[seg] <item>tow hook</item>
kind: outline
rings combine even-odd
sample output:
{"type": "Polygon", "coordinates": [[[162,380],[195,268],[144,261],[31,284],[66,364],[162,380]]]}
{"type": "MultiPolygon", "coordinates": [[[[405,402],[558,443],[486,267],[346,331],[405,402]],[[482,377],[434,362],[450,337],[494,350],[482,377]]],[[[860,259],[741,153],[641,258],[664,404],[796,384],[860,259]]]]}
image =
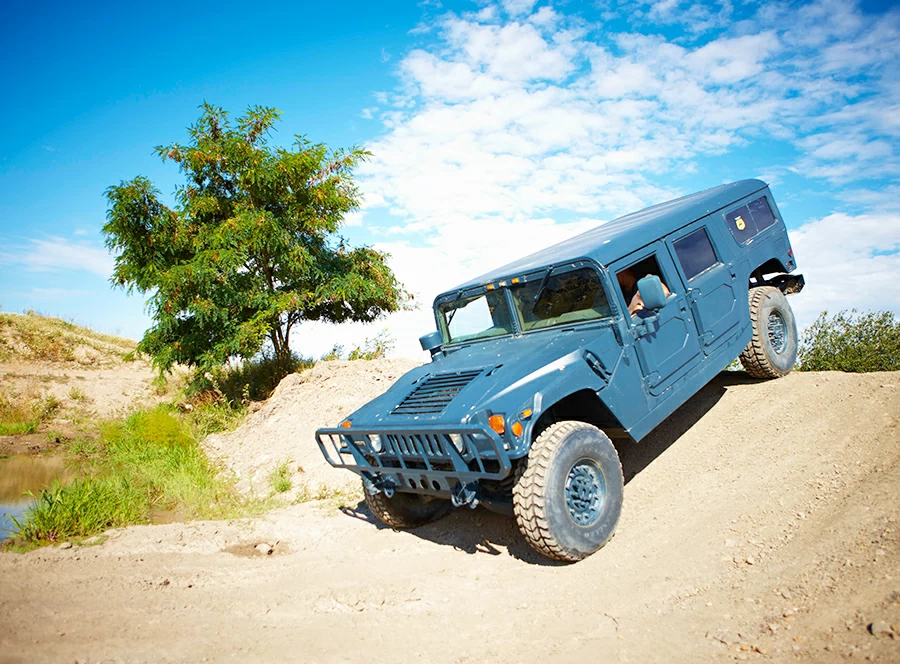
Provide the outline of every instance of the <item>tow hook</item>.
{"type": "Polygon", "coordinates": [[[395,484],[392,479],[383,477],[379,475],[372,476],[368,473],[364,473],[362,476],[367,489],[370,494],[376,495],[383,492],[387,498],[393,497],[395,490],[395,484]]]}
{"type": "Polygon", "coordinates": [[[461,507],[467,505],[473,510],[479,505],[480,501],[478,497],[479,489],[477,482],[472,482],[464,485],[458,483],[451,492],[451,502],[454,507],[461,507]]]}

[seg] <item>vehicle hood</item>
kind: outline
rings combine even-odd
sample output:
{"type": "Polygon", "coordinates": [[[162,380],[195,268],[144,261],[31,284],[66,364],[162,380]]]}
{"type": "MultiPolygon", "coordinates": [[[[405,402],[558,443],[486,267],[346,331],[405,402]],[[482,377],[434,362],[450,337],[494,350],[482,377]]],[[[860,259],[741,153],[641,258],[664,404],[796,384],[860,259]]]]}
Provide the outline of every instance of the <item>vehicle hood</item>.
{"type": "Polygon", "coordinates": [[[466,423],[473,414],[489,409],[495,412],[510,412],[526,405],[524,400],[534,394],[539,386],[555,379],[567,366],[582,362],[582,349],[590,342],[593,351],[599,339],[605,340],[609,354],[619,351],[608,323],[566,330],[549,330],[513,337],[489,340],[450,350],[437,356],[432,362],[411,370],[400,378],[384,393],[353,413],[349,418],[353,427],[392,427],[413,424],[431,424],[439,422],[466,423]],[[430,388],[430,395],[439,394],[437,398],[431,396],[425,407],[410,408],[408,399],[418,389],[429,391],[426,383],[443,380],[452,382],[450,389],[430,388]],[[607,334],[598,334],[598,327],[606,328],[607,334]],[[447,394],[453,396],[444,403],[447,394]],[[436,412],[423,412],[430,409],[436,412]]]}

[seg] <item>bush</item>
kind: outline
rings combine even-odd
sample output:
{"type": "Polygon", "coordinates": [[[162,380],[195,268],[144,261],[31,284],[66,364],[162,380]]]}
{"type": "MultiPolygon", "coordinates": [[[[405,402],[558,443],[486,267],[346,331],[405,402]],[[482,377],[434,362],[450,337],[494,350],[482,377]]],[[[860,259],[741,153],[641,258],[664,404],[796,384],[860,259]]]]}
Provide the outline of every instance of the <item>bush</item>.
{"type": "Polygon", "coordinates": [[[234,406],[267,399],[285,376],[312,367],[315,361],[292,352],[291,358],[283,359],[267,355],[261,355],[251,360],[225,365],[216,370],[196,373],[184,392],[189,399],[195,398],[207,399],[206,394],[210,392],[234,406]]]}
{"type": "Polygon", "coordinates": [[[848,312],[844,310],[829,318],[827,311],[823,312],[805,332],[801,341],[798,356],[801,371],[833,371],[856,372],[893,371],[900,370],[900,322],[891,311],[857,313],[855,309],[848,312]]]}

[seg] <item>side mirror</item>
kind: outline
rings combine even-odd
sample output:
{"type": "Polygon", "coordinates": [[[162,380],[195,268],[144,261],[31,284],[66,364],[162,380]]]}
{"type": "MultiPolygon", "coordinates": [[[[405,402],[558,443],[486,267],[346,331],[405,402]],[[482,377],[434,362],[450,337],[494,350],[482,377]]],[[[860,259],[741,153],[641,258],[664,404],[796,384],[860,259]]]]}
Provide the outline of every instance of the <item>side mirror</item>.
{"type": "Polygon", "coordinates": [[[419,340],[424,351],[429,351],[433,358],[440,351],[443,341],[442,334],[438,331],[434,331],[420,337],[419,340]]]}
{"type": "Polygon", "coordinates": [[[649,275],[644,277],[637,282],[637,287],[643,301],[645,309],[656,312],[663,308],[666,303],[666,296],[664,288],[659,277],[654,275],[649,275]]]}

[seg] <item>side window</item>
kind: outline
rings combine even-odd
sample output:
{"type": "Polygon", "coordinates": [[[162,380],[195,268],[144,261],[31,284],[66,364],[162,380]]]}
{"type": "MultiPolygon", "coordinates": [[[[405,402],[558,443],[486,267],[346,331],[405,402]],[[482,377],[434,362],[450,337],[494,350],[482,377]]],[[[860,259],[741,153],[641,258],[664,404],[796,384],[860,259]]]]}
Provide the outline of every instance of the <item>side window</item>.
{"type": "Polygon", "coordinates": [[[775,219],[768,202],[767,197],[763,196],[751,202],[748,206],[758,231],[762,231],[772,225],[775,221],[775,219]]]}
{"type": "Polygon", "coordinates": [[[719,262],[717,258],[705,228],[701,228],[673,243],[676,254],[687,279],[691,279],[719,262]]]}
{"type": "Polygon", "coordinates": [[[638,317],[643,309],[643,303],[637,288],[637,281],[648,275],[654,275],[659,277],[663,284],[664,290],[667,295],[671,292],[668,282],[660,267],[654,254],[616,273],[616,277],[629,313],[638,317]]]}
{"type": "Polygon", "coordinates": [[[749,207],[745,205],[726,214],[726,222],[733,236],[738,243],[743,244],[757,234],[757,230],[749,211],[749,207]]]}
{"type": "Polygon", "coordinates": [[[766,197],[762,196],[743,206],[726,214],[726,224],[737,242],[743,244],[762,231],[774,224],[775,219],[770,206],[766,197]]]}

